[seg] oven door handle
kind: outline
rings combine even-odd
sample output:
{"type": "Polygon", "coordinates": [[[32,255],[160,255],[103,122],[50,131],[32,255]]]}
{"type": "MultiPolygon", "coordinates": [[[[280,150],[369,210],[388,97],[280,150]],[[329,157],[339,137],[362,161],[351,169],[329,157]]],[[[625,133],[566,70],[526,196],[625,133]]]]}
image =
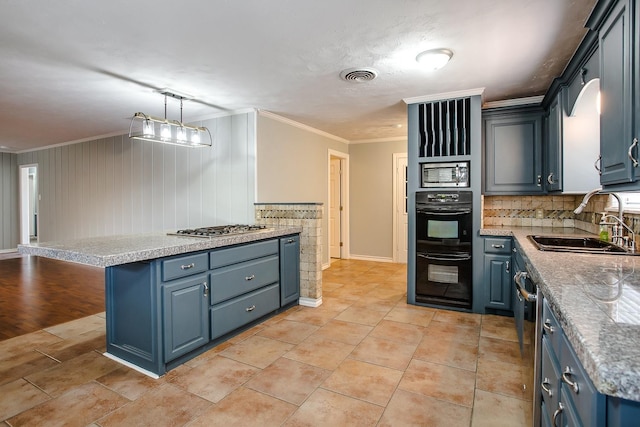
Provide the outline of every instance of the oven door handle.
{"type": "Polygon", "coordinates": [[[525,289],[524,284],[528,277],[527,272],[522,271],[518,271],[514,276],[514,282],[518,296],[521,296],[525,301],[532,302],[536,302],[537,298],[536,294],[530,293],[525,289]]]}
{"type": "Polygon", "coordinates": [[[418,213],[431,215],[436,216],[458,216],[470,214],[472,211],[469,209],[465,210],[445,211],[432,211],[424,209],[417,209],[416,212],[418,213]]]}
{"type": "Polygon", "coordinates": [[[467,255],[458,257],[454,257],[438,256],[431,255],[420,253],[416,255],[427,260],[442,261],[464,261],[471,260],[471,255],[467,255]]]}

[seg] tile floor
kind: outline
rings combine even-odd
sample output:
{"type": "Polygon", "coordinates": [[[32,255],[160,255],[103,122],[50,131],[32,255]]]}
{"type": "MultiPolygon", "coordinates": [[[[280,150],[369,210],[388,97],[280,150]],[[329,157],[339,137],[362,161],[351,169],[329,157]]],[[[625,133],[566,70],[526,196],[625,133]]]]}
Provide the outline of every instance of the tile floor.
{"type": "Polygon", "coordinates": [[[322,306],[318,308],[295,307],[256,326],[179,367],[156,381],[102,356],[104,349],[104,314],[89,317],[0,342],[0,426],[106,426],[272,426],[474,426],[531,426],[531,388],[523,389],[522,383],[530,383],[528,371],[522,364],[512,318],[462,313],[406,305],[406,265],[347,260],[338,260],[324,273],[322,306]]]}

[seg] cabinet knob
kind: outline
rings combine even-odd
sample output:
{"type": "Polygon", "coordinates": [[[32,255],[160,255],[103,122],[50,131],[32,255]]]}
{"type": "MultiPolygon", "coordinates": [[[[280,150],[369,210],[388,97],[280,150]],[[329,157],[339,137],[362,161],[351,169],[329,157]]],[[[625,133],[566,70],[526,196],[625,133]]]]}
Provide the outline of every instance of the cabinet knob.
{"type": "Polygon", "coordinates": [[[553,334],[555,332],[555,328],[551,325],[551,323],[550,319],[546,319],[544,323],[543,322],[543,327],[549,334],[553,334]]]}
{"type": "Polygon", "coordinates": [[[253,274],[249,276],[246,276],[245,279],[246,281],[250,281],[254,279],[255,277],[255,275],[253,274]]]}
{"type": "Polygon", "coordinates": [[[537,175],[537,186],[541,186],[542,177],[541,175],[537,175]]]}
{"type": "Polygon", "coordinates": [[[246,312],[250,312],[254,310],[255,310],[256,306],[255,305],[251,305],[253,306],[248,307],[244,310],[246,310],[246,312]]]}

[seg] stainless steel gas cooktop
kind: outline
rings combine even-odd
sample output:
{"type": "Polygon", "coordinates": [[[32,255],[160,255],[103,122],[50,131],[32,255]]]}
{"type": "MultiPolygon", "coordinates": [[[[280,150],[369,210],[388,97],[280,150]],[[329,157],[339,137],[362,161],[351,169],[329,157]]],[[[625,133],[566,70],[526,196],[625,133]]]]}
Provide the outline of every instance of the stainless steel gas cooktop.
{"type": "Polygon", "coordinates": [[[261,225],[243,225],[237,224],[235,225],[215,226],[190,229],[184,229],[171,233],[166,233],[169,235],[183,236],[207,238],[240,234],[256,231],[265,230],[267,226],[261,225]]]}

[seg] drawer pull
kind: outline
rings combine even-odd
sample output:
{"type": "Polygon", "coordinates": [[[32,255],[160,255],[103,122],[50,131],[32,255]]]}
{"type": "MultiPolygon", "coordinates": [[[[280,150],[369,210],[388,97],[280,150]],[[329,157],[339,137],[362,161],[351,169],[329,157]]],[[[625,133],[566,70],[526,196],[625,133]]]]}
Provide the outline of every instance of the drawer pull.
{"type": "Polygon", "coordinates": [[[203,282],[204,290],[204,297],[207,297],[209,293],[209,287],[207,282],[203,282]]]}
{"type": "Polygon", "coordinates": [[[571,387],[574,392],[574,393],[578,394],[579,393],[579,389],[577,381],[573,381],[569,378],[573,375],[569,366],[568,365],[562,375],[562,381],[571,387]]]}
{"type": "Polygon", "coordinates": [[[288,238],[287,243],[293,243],[296,241],[293,239],[289,239],[288,238]]]}
{"type": "Polygon", "coordinates": [[[554,412],[553,416],[552,423],[554,427],[557,427],[557,422],[556,422],[559,415],[563,412],[564,408],[564,406],[562,402],[558,403],[558,409],[554,412]]]}
{"type": "Polygon", "coordinates": [[[505,245],[503,244],[492,244],[492,247],[496,249],[501,249],[505,248],[505,245]]]}
{"type": "Polygon", "coordinates": [[[555,328],[551,325],[551,323],[550,319],[546,319],[543,325],[543,327],[548,333],[552,334],[555,332],[555,328]]]}
{"type": "Polygon", "coordinates": [[[186,265],[181,265],[180,269],[181,268],[183,270],[187,270],[195,267],[195,263],[191,263],[186,265]]]}
{"type": "Polygon", "coordinates": [[[550,387],[551,384],[549,379],[545,377],[542,382],[541,386],[542,390],[546,392],[550,398],[553,397],[553,391],[550,387]]]}
{"type": "Polygon", "coordinates": [[[250,281],[254,279],[255,277],[255,275],[253,274],[249,276],[246,276],[245,279],[246,281],[250,281]]]}
{"type": "Polygon", "coordinates": [[[248,307],[244,310],[246,310],[246,312],[250,312],[254,310],[255,310],[256,306],[255,305],[251,305],[253,306],[248,307]]]}

